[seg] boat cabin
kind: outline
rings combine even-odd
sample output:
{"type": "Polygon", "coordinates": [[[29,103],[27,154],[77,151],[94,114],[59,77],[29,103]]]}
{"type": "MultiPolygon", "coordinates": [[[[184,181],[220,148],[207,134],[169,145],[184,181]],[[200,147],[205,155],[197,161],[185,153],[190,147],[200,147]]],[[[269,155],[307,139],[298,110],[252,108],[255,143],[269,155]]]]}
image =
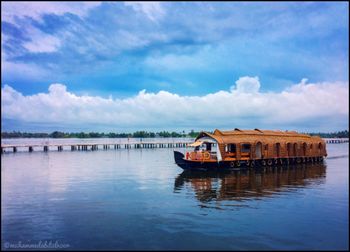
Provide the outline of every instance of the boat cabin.
{"type": "Polygon", "coordinates": [[[213,133],[201,132],[195,140],[190,146],[194,147],[193,151],[186,152],[185,160],[205,162],[235,161],[250,160],[268,160],[296,158],[320,157],[327,156],[325,141],[317,136],[311,136],[304,134],[300,134],[295,131],[278,131],[254,129],[255,130],[242,130],[237,128],[230,131],[221,131],[217,129],[213,133]]]}

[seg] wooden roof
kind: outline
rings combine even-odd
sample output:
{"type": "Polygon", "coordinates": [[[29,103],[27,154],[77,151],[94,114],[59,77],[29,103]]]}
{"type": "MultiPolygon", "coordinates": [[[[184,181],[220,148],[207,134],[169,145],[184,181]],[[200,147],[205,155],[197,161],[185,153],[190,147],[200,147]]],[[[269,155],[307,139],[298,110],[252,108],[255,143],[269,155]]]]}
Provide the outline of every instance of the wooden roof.
{"type": "Polygon", "coordinates": [[[225,131],[221,131],[216,129],[213,134],[206,132],[201,132],[196,139],[196,140],[205,136],[208,136],[214,139],[219,143],[227,144],[230,143],[255,143],[259,141],[263,143],[294,143],[298,142],[315,143],[320,143],[320,142],[324,144],[324,140],[317,136],[312,136],[305,134],[301,134],[295,131],[264,130],[257,129],[251,130],[243,130],[236,128],[233,130],[225,131]]]}

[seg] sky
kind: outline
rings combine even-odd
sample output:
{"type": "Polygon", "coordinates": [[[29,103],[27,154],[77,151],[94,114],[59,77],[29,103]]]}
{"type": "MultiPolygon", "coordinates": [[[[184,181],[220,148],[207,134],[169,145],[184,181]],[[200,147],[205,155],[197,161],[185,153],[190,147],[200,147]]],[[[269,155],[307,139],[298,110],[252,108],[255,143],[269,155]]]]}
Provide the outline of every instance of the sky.
{"type": "Polygon", "coordinates": [[[328,132],[349,129],[349,2],[1,2],[1,113],[2,131],[18,130],[35,132],[68,131],[96,131],[131,132],[137,130],[157,131],[162,130],[177,131],[227,129],[271,129],[294,130],[305,132],[328,132]]]}

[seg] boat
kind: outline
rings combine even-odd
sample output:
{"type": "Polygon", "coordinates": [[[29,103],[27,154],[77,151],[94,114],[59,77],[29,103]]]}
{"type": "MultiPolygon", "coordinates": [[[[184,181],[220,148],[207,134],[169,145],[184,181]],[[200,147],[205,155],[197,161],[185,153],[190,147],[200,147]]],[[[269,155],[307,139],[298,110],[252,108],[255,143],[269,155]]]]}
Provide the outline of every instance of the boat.
{"type": "Polygon", "coordinates": [[[253,130],[243,130],[236,128],[234,130],[224,131],[216,129],[213,133],[202,131],[195,140],[189,147],[193,147],[193,150],[182,153],[178,151],[174,151],[174,155],[175,163],[184,170],[215,170],[236,169],[283,165],[322,162],[327,155],[326,146],[326,142],[318,136],[312,136],[294,131],[266,130],[255,129],[253,130]]]}

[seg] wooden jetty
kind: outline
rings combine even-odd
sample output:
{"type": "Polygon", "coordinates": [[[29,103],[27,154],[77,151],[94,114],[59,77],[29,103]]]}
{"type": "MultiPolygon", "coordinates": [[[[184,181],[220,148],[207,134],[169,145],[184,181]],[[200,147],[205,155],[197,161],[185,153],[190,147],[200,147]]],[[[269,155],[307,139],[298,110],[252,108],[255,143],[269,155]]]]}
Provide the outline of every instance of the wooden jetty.
{"type": "Polygon", "coordinates": [[[147,142],[125,143],[65,143],[55,143],[51,144],[47,143],[33,144],[1,144],[1,153],[8,152],[17,152],[19,149],[24,150],[31,152],[38,150],[41,150],[45,152],[53,150],[61,151],[65,150],[78,151],[93,151],[101,149],[105,150],[112,149],[129,149],[133,148],[135,149],[172,148],[181,148],[186,147],[193,142],[191,141],[187,142],[147,142]]]}
{"type": "MultiPolygon", "coordinates": [[[[47,143],[31,144],[1,144],[1,153],[8,152],[16,152],[20,149],[22,150],[26,150],[30,152],[41,150],[45,152],[53,150],[61,151],[65,150],[78,151],[86,151],[90,150],[93,151],[101,149],[105,150],[112,149],[128,149],[135,148],[133,149],[166,148],[181,148],[186,147],[194,141],[189,141],[187,142],[152,142],[116,143],[55,143],[51,144],[47,143]]],[[[350,138],[324,138],[327,144],[338,143],[348,143],[350,138]]]]}
{"type": "Polygon", "coordinates": [[[327,144],[336,143],[347,143],[349,142],[349,138],[323,138],[324,140],[327,144]]]}

